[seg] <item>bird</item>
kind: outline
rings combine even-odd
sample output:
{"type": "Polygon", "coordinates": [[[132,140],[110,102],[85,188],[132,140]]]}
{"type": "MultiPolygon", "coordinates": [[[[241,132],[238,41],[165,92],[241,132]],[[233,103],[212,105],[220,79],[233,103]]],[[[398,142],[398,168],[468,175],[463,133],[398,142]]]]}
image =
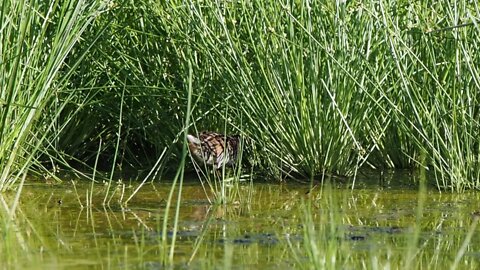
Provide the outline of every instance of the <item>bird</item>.
{"type": "Polygon", "coordinates": [[[211,165],[217,170],[225,166],[231,167],[235,166],[238,161],[237,161],[240,144],[240,135],[228,135],[207,131],[202,131],[196,136],[188,134],[187,138],[189,150],[191,154],[196,161],[211,165]]]}

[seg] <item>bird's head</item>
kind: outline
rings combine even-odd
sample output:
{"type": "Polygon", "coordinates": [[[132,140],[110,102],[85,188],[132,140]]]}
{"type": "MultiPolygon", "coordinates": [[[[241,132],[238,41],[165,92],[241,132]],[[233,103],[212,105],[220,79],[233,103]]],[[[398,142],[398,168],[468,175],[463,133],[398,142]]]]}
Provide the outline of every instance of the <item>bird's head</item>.
{"type": "Polygon", "coordinates": [[[188,146],[191,154],[195,157],[201,159],[202,157],[202,148],[201,141],[196,137],[192,135],[188,134],[187,136],[188,146]]]}

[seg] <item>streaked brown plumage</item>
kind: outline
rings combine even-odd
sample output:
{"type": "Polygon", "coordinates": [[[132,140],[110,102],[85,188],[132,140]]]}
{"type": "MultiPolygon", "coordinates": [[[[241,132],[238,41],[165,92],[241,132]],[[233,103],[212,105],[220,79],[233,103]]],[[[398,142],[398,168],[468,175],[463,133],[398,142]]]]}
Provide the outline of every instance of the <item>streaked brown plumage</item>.
{"type": "Polygon", "coordinates": [[[221,166],[232,166],[236,164],[240,141],[240,136],[238,135],[227,136],[218,133],[203,131],[196,137],[192,135],[187,135],[188,144],[191,155],[199,162],[205,162],[206,164],[213,165],[215,169],[223,168],[221,166]]]}

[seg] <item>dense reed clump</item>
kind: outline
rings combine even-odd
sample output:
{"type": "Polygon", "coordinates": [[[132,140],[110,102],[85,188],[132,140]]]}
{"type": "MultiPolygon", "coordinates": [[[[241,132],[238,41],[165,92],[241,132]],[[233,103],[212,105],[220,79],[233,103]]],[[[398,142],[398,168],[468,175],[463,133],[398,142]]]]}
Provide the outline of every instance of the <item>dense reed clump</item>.
{"type": "MultiPolygon", "coordinates": [[[[73,93],[68,87],[71,67],[65,67],[65,61],[73,47],[80,39],[82,33],[103,8],[101,3],[93,4],[82,1],[57,1],[49,2],[33,0],[15,1],[2,1],[0,10],[1,14],[0,29],[0,107],[0,191],[7,189],[18,180],[20,175],[26,173],[30,165],[34,164],[43,167],[39,160],[41,156],[55,149],[55,145],[58,140],[55,130],[61,129],[63,124],[57,121],[62,110],[69,103],[73,93]],[[58,100],[61,95],[63,100],[58,100]]],[[[70,59],[71,64],[78,64],[80,58],[70,59]]]]}
{"type": "Polygon", "coordinates": [[[34,163],[40,172],[60,164],[65,166],[92,165],[99,152],[102,168],[151,167],[163,151],[169,150],[161,167],[174,169],[181,154],[180,140],[186,115],[188,66],[191,62],[193,94],[190,130],[208,130],[239,134],[247,138],[252,153],[247,157],[257,170],[278,177],[290,176],[312,177],[333,174],[352,176],[361,168],[427,168],[439,187],[458,191],[468,188],[479,188],[479,88],[477,4],[459,0],[453,5],[438,2],[433,4],[402,1],[289,1],[269,3],[256,1],[198,2],[108,2],[108,12],[94,13],[94,8],[56,8],[52,14],[71,14],[72,17],[51,15],[51,21],[30,14],[22,31],[12,31],[20,12],[33,12],[31,7],[38,6],[41,14],[48,6],[34,2],[27,8],[10,4],[3,4],[8,19],[3,21],[2,44],[2,80],[6,86],[0,100],[9,108],[1,111],[2,139],[0,158],[4,180],[13,171],[23,171],[23,165],[34,163]],[[36,94],[17,90],[36,88],[43,89],[36,94]],[[70,39],[59,39],[69,26],[70,39]],[[39,31],[40,35],[28,35],[29,31],[39,31]],[[16,42],[25,46],[7,46],[16,42]],[[23,156],[19,153],[41,153],[23,156]],[[81,33],[83,42],[77,43],[81,33]]]}
{"type": "MultiPolygon", "coordinates": [[[[85,105],[69,107],[69,111],[77,111],[73,120],[62,132],[60,149],[74,160],[78,159],[90,165],[99,150],[102,163],[100,167],[107,170],[111,165],[136,170],[152,167],[160,153],[167,149],[168,157],[161,167],[170,171],[175,170],[181,155],[181,149],[179,140],[186,114],[187,95],[186,90],[188,71],[187,62],[191,55],[180,58],[178,54],[190,54],[190,50],[182,51],[173,43],[163,27],[166,19],[152,11],[153,2],[140,3],[126,2],[113,4],[111,10],[103,15],[102,19],[96,21],[91,28],[93,32],[84,34],[86,42],[75,48],[73,54],[82,54],[85,48],[93,45],[85,56],[85,61],[76,70],[72,77],[72,85],[82,89],[77,96],[85,105]],[[102,142],[102,150],[98,148],[99,142],[102,142]]],[[[194,119],[203,122],[200,128],[214,130],[218,129],[215,110],[228,105],[219,106],[218,102],[228,94],[221,91],[212,91],[204,95],[202,91],[216,85],[214,78],[208,74],[202,74],[195,65],[194,119]]],[[[76,161],[69,164],[75,165],[76,161]]]]}
{"type": "Polygon", "coordinates": [[[243,123],[242,131],[252,138],[262,159],[261,164],[265,170],[314,176],[325,172],[350,175],[365,165],[376,168],[412,168],[420,166],[430,169],[439,187],[455,190],[466,188],[478,188],[479,138],[479,122],[478,55],[474,53],[478,47],[478,28],[475,23],[477,11],[474,4],[464,1],[456,2],[455,7],[441,3],[430,5],[416,3],[387,1],[382,3],[358,1],[340,2],[289,1],[264,4],[260,2],[189,3],[184,5],[165,4],[157,7],[158,15],[165,18],[163,28],[177,51],[178,59],[191,59],[201,78],[209,78],[215,85],[198,84],[199,93],[221,91],[229,99],[216,101],[230,106],[228,119],[234,126],[243,123]]]}

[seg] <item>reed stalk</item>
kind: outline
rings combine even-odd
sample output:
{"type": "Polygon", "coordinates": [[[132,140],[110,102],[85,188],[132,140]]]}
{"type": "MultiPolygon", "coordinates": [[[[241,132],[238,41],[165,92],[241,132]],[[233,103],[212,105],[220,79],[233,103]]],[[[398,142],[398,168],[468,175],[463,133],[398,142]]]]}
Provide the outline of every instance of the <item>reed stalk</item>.
{"type": "MultiPolygon", "coordinates": [[[[59,114],[69,101],[69,96],[63,94],[68,85],[69,72],[65,62],[73,48],[81,39],[82,34],[92,22],[104,7],[102,3],[88,3],[84,1],[54,1],[48,2],[33,0],[12,1],[8,0],[1,3],[0,10],[1,15],[0,28],[0,53],[1,57],[0,68],[0,107],[0,192],[11,188],[19,180],[20,176],[28,172],[31,165],[38,163],[39,157],[44,153],[48,153],[49,144],[53,144],[55,127],[59,118],[59,114]],[[65,103],[57,102],[60,95],[65,96],[65,103]],[[56,108],[52,113],[51,108],[56,108]]],[[[81,58],[70,59],[72,64],[79,61],[81,58]]]]}

